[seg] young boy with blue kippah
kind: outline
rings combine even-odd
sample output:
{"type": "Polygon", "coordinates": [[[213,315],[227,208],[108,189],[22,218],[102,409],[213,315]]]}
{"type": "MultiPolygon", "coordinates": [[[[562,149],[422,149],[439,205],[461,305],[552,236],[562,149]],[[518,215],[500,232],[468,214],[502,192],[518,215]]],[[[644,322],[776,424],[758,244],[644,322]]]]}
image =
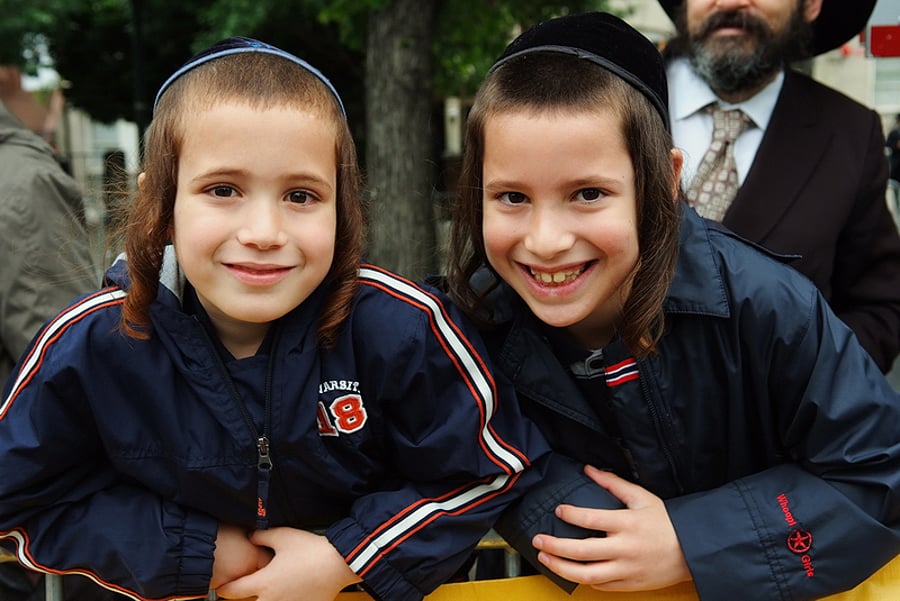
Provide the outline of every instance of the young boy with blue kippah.
{"type": "Polygon", "coordinates": [[[511,388],[493,377],[477,332],[441,293],[359,260],[364,235],[356,156],[340,97],[322,73],[297,57],[256,40],[233,37],[203,52],[177,71],[159,91],[147,136],[145,160],[126,235],[126,255],[107,272],[107,287],[76,300],[38,333],[3,390],[0,414],[0,539],[14,547],[20,562],[37,571],[82,575],[131,599],[201,599],[213,588],[224,598],[327,601],[356,581],[380,599],[416,601],[455,574],[504,507],[541,477],[531,465],[549,450],[536,428],[521,416],[511,388]]]}

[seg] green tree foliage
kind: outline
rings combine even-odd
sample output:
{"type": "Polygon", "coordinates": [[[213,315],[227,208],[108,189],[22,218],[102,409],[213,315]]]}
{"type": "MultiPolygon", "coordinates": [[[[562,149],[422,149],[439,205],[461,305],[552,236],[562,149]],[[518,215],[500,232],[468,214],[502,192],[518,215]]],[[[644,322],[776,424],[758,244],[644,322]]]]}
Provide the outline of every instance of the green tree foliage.
{"type": "Polygon", "coordinates": [[[194,50],[200,50],[223,38],[236,35],[256,37],[303,58],[321,70],[332,82],[341,95],[357,142],[361,143],[365,139],[364,120],[364,60],[362,48],[344,43],[340,22],[323,20],[321,14],[330,3],[319,0],[288,1],[280,0],[215,0],[198,15],[201,25],[194,44],[194,50]]]}
{"type": "Polygon", "coordinates": [[[473,2],[469,0],[445,0],[442,4],[435,33],[434,51],[435,71],[434,90],[440,96],[467,96],[474,93],[493,61],[503,50],[513,37],[525,29],[541,21],[557,16],[589,10],[606,9],[607,0],[558,1],[544,0],[488,0],[484,2],[473,2]]]}
{"type": "Polygon", "coordinates": [[[146,125],[151,91],[187,56],[199,28],[197,14],[213,0],[196,0],[190,3],[170,0],[13,0],[0,0],[4,18],[0,20],[0,63],[18,64],[27,72],[32,71],[42,45],[50,55],[53,65],[70,86],[66,94],[70,103],[86,111],[97,121],[110,122],[121,117],[146,125]]]}
{"type": "Polygon", "coordinates": [[[0,0],[0,8],[5,16],[0,22],[0,64],[16,64],[28,72],[34,71],[42,40],[55,68],[71,84],[66,94],[70,103],[84,110],[98,121],[109,122],[122,118],[136,121],[142,129],[147,125],[154,92],[165,78],[194,52],[224,37],[235,35],[257,36],[297,54],[322,67],[342,90],[357,88],[350,98],[358,98],[362,75],[361,52],[347,48],[342,42],[335,24],[323,24],[318,16],[323,3],[312,1],[283,2],[274,0],[63,0],[0,0]]]}
{"type": "MultiPolygon", "coordinates": [[[[57,70],[73,87],[66,93],[70,101],[101,121],[109,122],[120,117],[146,123],[153,92],[166,76],[195,51],[229,34],[258,36],[306,58],[324,70],[347,98],[352,113],[361,113],[362,59],[369,13],[390,4],[388,0],[147,0],[0,0],[0,64],[13,64],[32,74],[40,60],[42,43],[47,48],[57,70]]],[[[446,0],[440,1],[433,46],[435,95],[467,95],[474,90],[489,65],[519,27],[525,27],[550,16],[606,6],[606,0],[571,1],[515,0],[446,0]]]]}
{"type": "Polygon", "coordinates": [[[29,3],[18,0],[0,0],[0,39],[0,64],[17,66],[27,74],[34,74],[39,63],[42,49],[43,33],[51,22],[59,1],[49,0],[33,0],[29,3]]]}
{"type": "MultiPolygon", "coordinates": [[[[473,93],[493,61],[516,34],[538,22],[556,16],[589,10],[609,10],[608,0],[487,0],[478,2],[471,0],[443,0],[438,3],[438,12],[434,29],[433,53],[434,69],[434,90],[437,96],[468,95],[473,93]]],[[[364,47],[369,15],[375,10],[390,5],[391,0],[333,0],[320,2],[322,6],[318,14],[320,20],[327,23],[336,23],[343,42],[350,47],[360,49],[364,47]]]]}

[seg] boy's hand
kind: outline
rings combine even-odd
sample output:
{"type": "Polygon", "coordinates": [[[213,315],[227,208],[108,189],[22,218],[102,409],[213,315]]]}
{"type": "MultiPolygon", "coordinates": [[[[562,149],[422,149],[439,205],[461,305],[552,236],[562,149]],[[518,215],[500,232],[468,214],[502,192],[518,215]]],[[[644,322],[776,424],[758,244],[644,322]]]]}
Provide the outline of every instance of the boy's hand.
{"type": "Polygon", "coordinates": [[[214,589],[226,583],[254,572],[269,563],[272,557],[272,551],[252,543],[246,530],[232,525],[220,524],[217,535],[214,556],[213,573],[209,587],[214,589]]]}
{"type": "Polygon", "coordinates": [[[274,550],[273,559],[262,569],[217,588],[217,595],[227,599],[240,599],[254,597],[260,601],[294,601],[299,598],[309,601],[332,601],[343,588],[361,580],[348,566],[342,557],[326,538],[303,530],[285,527],[254,531],[249,540],[254,544],[274,550]]]}
{"type": "Polygon", "coordinates": [[[538,559],[551,570],[564,578],[606,591],[633,591],[652,590],[692,580],[674,529],[661,499],[648,491],[613,474],[587,466],[584,471],[590,478],[625,504],[626,509],[610,510],[593,509],[564,505],[557,506],[556,515],[565,522],[593,530],[605,531],[608,536],[583,539],[559,538],[544,534],[535,535],[532,543],[539,550],[538,559]]]}

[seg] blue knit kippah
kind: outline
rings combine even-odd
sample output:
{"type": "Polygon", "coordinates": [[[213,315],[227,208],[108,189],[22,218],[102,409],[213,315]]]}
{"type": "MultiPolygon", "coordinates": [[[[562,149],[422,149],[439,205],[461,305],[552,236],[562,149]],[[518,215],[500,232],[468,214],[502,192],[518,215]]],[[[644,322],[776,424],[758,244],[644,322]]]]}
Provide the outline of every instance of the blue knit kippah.
{"type": "Polygon", "coordinates": [[[590,12],[564,16],[543,22],[527,30],[511,42],[492,67],[491,72],[513,58],[535,52],[554,52],[568,54],[590,61],[620,77],[648,98],[662,118],[668,130],[669,126],[667,82],[664,62],[656,46],[648,39],[621,19],[608,13],[590,12]]]}
{"type": "Polygon", "coordinates": [[[198,66],[221,57],[240,53],[253,52],[270,54],[284,58],[296,64],[312,74],[326,85],[336,99],[341,110],[346,118],[346,113],[343,103],[337,91],[331,83],[320,71],[304,60],[271,45],[251,38],[243,37],[231,37],[220,41],[192,57],[165,81],[157,93],[153,105],[153,112],[155,113],[160,99],[164,92],[180,77],[189,71],[198,66]]]}

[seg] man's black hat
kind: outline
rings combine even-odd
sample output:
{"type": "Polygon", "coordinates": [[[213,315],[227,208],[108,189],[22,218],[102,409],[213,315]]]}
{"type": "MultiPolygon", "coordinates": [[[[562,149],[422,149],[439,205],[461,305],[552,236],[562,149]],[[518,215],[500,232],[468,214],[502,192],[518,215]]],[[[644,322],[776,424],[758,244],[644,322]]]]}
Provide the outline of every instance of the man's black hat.
{"type": "MultiPolygon", "coordinates": [[[[876,4],[876,0],[823,0],[820,14],[812,24],[813,34],[812,55],[819,55],[840,46],[862,31],[865,27],[876,4]]],[[[660,5],[672,20],[685,0],[658,0],[660,5]]]]}
{"type": "Polygon", "coordinates": [[[600,12],[591,12],[564,16],[543,22],[527,30],[511,42],[492,67],[491,72],[513,58],[535,52],[554,52],[568,54],[590,61],[622,78],[647,97],[662,117],[667,129],[669,125],[667,84],[664,62],[656,46],[642,34],[614,15],[600,12]]]}

